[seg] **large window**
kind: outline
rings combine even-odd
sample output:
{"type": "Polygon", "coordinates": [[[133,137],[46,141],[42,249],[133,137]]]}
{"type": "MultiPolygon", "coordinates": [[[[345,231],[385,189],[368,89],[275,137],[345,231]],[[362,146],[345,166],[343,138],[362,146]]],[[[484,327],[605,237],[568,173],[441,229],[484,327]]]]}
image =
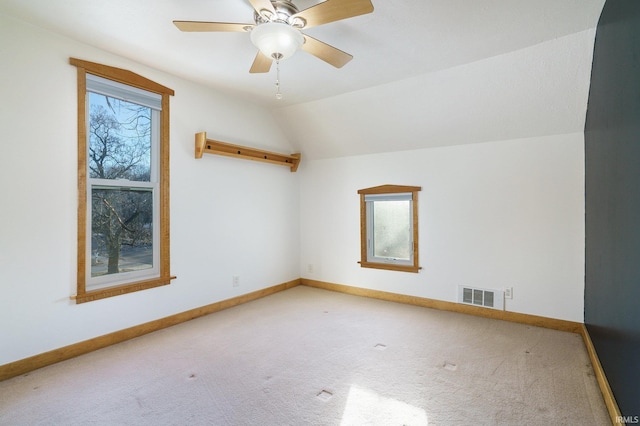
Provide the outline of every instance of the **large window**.
{"type": "Polygon", "coordinates": [[[169,97],[174,91],[128,71],[71,58],[70,62],[78,68],[78,269],[76,302],[80,303],[167,284],[171,281],[169,269],[169,144],[169,97]]]}
{"type": "Polygon", "coordinates": [[[417,193],[422,188],[411,186],[384,185],[376,187],[358,190],[361,200],[361,266],[364,267],[412,272],[418,272],[420,268],[418,261],[418,232],[417,193]]]}

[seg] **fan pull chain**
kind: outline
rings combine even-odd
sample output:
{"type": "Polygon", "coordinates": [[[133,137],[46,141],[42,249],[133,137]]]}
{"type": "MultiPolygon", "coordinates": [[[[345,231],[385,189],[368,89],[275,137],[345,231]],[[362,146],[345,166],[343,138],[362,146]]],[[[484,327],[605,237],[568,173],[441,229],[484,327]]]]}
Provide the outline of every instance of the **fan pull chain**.
{"type": "Polygon", "coordinates": [[[275,98],[279,100],[282,99],[282,95],[280,91],[280,73],[279,60],[276,60],[276,71],[277,73],[275,85],[276,87],[276,91],[275,98]]]}

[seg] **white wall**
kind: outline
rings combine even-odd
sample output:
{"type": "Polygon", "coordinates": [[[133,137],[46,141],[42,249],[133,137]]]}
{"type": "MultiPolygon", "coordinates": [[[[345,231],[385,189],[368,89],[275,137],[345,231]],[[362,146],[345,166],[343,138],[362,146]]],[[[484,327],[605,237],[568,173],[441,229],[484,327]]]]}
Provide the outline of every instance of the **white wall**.
{"type": "Polygon", "coordinates": [[[266,111],[191,83],[0,15],[0,94],[0,319],[0,365],[70,344],[228,298],[299,278],[298,176],[285,167],[209,155],[199,160],[194,160],[194,133],[205,130],[211,138],[287,153],[294,151],[266,111]],[[77,141],[76,68],[68,64],[69,56],[128,69],[176,90],[171,102],[171,273],[179,277],[168,286],[78,305],[68,298],[75,293],[76,271],[77,141]],[[240,275],[240,287],[232,287],[232,275],[240,275]]]}
{"type": "Polygon", "coordinates": [[[583,317],[584,262],[584,139],[582,133],[525,139],[303,162],[301,166],[301,276],[316,280],[455,302],[459,284],[487,288],[514,287],[514,298],[506,303],[506,310],[582,322],[583,317]],[[359,196],[356,190],[383,184],[413,185],[422,187],[419,197],[419,244],[421,270],[418,274],[361,268],[357,262],[360,257],[359,196]]]}

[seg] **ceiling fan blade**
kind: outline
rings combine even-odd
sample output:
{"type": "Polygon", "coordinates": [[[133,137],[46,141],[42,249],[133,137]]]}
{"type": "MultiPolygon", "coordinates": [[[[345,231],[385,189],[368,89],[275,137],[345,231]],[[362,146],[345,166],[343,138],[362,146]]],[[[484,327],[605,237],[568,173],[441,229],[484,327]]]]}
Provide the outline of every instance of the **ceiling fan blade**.
{"type": "Polygon", "coordinates": [[[261,11],[265,10],[265,11],[269,12],[272,16],[276,14],[276,12],[270,0],[249,0],[251,4],[254,9],[258,14],[262,15],[261,11]]]}
{"type": "Polygon", "coordinates": [[[353,57],[353,56],[334,47],[309,36],[304,33],[305,42],[301,47],[302,50],[313,55],[335,67],[340,68],[350,61],[353,57]]]}
{"type": "Polygon", "coordinates": [[[253,24],[227,23],[215,22],[188,21],[173,21],[175,26],[182,31],[187,32],[245,32],[256,25],[253,24]]]}
{"type": "Polygon", "coordinates": [[[306,22],[305,29],[324,24],[361,15],[373,12],[374,8],[370,0],[327,0],[291,16],[303,18],[306,22]]]}
{"type": "Polygon", "coordinates": [[[265,55],[258,51],[258,52],[250,69],[249,73],[268,73],[272,64],[273,60],[265,55]]]}

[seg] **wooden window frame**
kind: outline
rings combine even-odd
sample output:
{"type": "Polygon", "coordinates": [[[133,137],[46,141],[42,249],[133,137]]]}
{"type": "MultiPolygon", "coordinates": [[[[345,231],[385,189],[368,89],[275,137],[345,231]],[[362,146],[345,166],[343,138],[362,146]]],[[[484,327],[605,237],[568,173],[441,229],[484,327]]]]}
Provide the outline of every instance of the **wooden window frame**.
{"type": "Polygon", "coordinates": [[[169,146],[170,130],[169,97],[174,95],[174,91],[130,71],[74,58],[70,58],[70,64],[77,67],[78,158],[77,162],[78,170],[77,251],[77,294],[71,298],[78,303],[82,303],[156,287],[166,285],[175,277],[170,275],[170,245],[169,222],[170,217],[169,186],[169,146]],[[159,218],[154,220],[154,226],[160,226],[160,268],[158,276],[150,279],[141,280],[88,291],[86,287],[87,230],[87,102],[86,74],[91,74],[133,87],[162,95],[162,109],[160,113],[159,158],[160,179],[159,188],[159,218]]]}
{"type": "Polygon", "coordinates": [[[360,195],[360,216],[361,250],[361,259],[359,262],[361,267],[388,270],[417,273],[421,268],[419,264],[418,235],[418,192],[421,191],[421,187],[414,186],[394,185],[383,185],[379,186],[357,190],[360,195]],[[371,194],[399,194],[402,193],[412,193],[412,220],[413,234],[412,238],[413,244],[413,265],[407,265],[388,263],[370,262],[368,254],[368,245],[367,206],[365,196],[371,194]]]}

